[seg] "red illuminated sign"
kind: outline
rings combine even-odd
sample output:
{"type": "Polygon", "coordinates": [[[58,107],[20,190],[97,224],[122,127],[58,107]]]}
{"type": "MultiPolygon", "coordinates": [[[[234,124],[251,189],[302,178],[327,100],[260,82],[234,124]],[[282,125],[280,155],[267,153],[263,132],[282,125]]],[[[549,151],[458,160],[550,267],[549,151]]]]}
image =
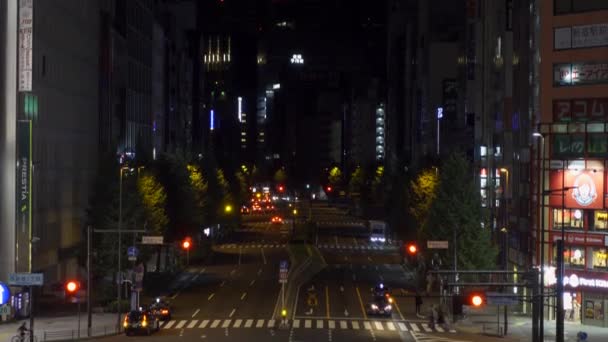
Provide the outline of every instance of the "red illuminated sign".
{"type": "Polygon", "coordinates": [[[552,171],[550,175],[551,192],[549,195],[549,204],[553,207],[562,207],[562,201],[566,208],[599,209],[604,208],[604,173],[600,171],[594,172],[590,170],[562,170],[558,171],[552,171]],[[564,192],[559,189],[571,188],[564,192]]]}
{"type": "Polygon", "coordinates": [[[592,99],[562,99],[553,101],[553,115],[554,121],[563,122],[569,122],[573,121],[578,122],[590,121],[599,122],[605,121],[608,113],[608,98],[596,98],[592,99]]]}
{"type": "MultiPolygon", "coordinates": [[[[565,232],[565,238],[566,244],[571,245],[601,246],[605,246],[605,240],[604,235],[600,234],[593,234],[575,233],[565,232]]],[[[561,239],[561,232],[550,233],[552,234],[551,240],[554,242],[561,239]]]]}

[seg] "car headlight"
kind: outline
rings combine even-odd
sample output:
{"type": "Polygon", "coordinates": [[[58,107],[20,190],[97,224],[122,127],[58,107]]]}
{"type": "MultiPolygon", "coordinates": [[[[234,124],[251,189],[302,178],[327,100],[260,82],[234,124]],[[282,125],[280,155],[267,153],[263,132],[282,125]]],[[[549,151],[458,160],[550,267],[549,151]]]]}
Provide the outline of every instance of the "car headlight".
{"type": "Polygon", "coordinates": [[[392,310],[392,306],[391,305],[387,305],[384,309],[386,311],[391,311],[392,310]]]}
{"type": "Polygon", "coordinates": [[[371,237],[370,240],[373,241],[377,241],[377,238],[375,237],[371,237]]]}
{"type": "Polygon", "coordinates": [[[371,304],[371,309],[373,310],[377,310],[378,308],[379,307],[375,304],[371,304]]]}
{"type": "Polygon", "coordinates": [[[147,325],[147,321],[146,320],[142,321],[142,325],[141,323],[142,327],[146,327],[147,325]]]}
{"type": "Polygon", "coordinates": [[[379,238],[378,240],[382,242],[385,242],[387,240],[384,238],[379,238]]]}

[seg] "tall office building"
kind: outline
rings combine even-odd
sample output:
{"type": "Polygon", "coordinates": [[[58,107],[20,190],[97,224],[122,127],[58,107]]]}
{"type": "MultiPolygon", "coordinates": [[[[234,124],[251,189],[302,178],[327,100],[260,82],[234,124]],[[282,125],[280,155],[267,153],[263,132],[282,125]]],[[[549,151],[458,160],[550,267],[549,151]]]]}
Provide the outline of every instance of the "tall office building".
{"type": "Polygon", "coordinates": [[[2,135],[2,195],[1,250],[0,278],[6,280],[9,272],[43,272],[46,284],[50,284],[68,275],[73,276],[79,274],[77,256],[90,189],[97,171],[98,133],[98,103],[99,1],[73,2],[20,1],[21,12],[17,12],[17,0],[2,1],[0,13],[3,17],[2,38],[2,66],[4,101],[1,118],[2,135]],[[17,17],[21,16],[19,37],[17,17]],[[18,52],[20,63],[14,59],[18,52]],[[18,178],[15,174],[15,164],[18,169],[18,178]]]}
{"type": "Polygon", "coordinates": [[[608,203],[605,198],[608,155],[608,132],[606,127],[608,108],[608,2],[593,0],[553,0],[534,2],[531,8],[534,15],[539,44],[532,47],[537,53],[538,68],[535,74],[535,108],[538,114],[538,129],[543,138],[539,137],[535,157],[541,159],[536,168],[534,193],[538,194],[544,183],[545,195],[534,209],[538,214],[538,237],[544,231],[544,247],[537,238],[538,251],[543,250],[548,291],[555,285],[556,241],[562,239],[562,229],[565,235],[564,270],[565,284],[564,309],[570,309],[574,298],[582,305],[582,323],[608,327],[608,251],[606,246],[608,239],[608,203]]]}

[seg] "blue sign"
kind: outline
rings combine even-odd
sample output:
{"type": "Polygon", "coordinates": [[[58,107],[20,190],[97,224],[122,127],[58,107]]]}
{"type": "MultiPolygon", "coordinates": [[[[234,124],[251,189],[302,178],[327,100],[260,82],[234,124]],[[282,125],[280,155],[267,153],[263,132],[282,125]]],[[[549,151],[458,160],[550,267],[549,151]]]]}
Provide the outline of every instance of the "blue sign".
{"type": "Polygon", "coordinates": [[[286,260],[282,260],[280,263],[280,269],[285,269],[285,271],[288,267],[288,262],[286,260]]]}
{"type": "Polygon", "coordinates": [[[0,306],[4,305],[9,303],[10,299],[10,292],[9,287],[5,284],[1,282],[0,283],[0,306]]]}
{"type": "Polygon", "coordinates": [[[128,247],[128,249],[127,253],[129,257],[137,257],[138,253],[138,249],[136,247],[132,246],[130,247],[128,247]]]}

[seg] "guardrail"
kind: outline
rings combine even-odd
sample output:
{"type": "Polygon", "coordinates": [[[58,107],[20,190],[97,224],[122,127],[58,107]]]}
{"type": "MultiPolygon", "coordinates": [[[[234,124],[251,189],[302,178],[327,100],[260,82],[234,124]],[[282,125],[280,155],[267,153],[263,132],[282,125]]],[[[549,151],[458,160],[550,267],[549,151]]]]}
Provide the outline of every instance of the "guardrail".
{"type": "MultiPolygon", "coordinates": [[[[89,338],[87,335],[87,329],[85,328],[80,330],[80,334],[78,333],[78,329],[61,330],[51,331],[43,331],[42,334],[37,334],[39,338],[39,341],[66,341],[86,339],[89,338]]],[[[109,326],[92,327],[90,337],[100,337],[104,336],[115,335],[121,332],[117,330],[116,325],[107,325],[109,326]]]]}

